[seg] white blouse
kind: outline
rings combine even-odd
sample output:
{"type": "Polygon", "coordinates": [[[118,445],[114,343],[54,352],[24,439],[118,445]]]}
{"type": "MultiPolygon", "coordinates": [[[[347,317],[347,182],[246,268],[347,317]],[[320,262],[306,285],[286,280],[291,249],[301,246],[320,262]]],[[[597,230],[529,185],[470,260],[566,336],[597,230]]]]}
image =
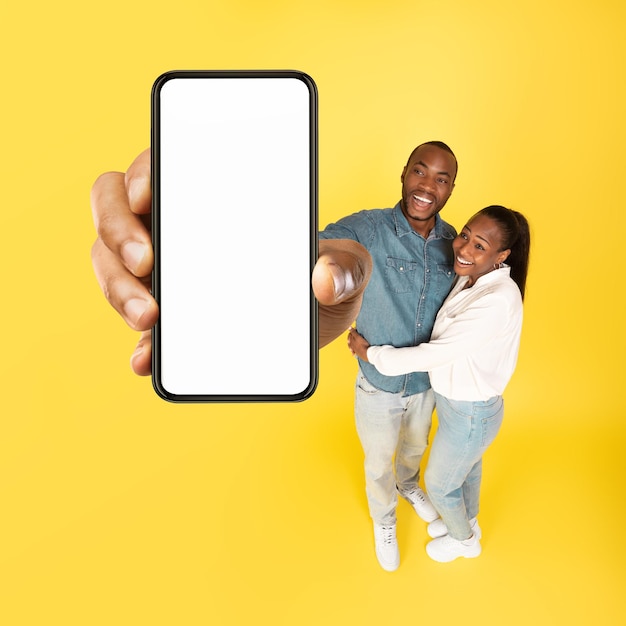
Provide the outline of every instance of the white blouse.
{"type": "Polygon", "coordinates": [[[510,268],[506,266],[480,277],[472,287],[463,289],[469,278],[459,276],[437,315],[430,341],[413,347],[397,348],[390,346],[369,346],[366,357],[382,374],[392,376],[417,371],[428,371],[433,389],[441,395],[454,400],[484,400],[502,394],[514,371],[518,356],[523,314],[521,294],[516,284],[510,277],[510,268]]]}

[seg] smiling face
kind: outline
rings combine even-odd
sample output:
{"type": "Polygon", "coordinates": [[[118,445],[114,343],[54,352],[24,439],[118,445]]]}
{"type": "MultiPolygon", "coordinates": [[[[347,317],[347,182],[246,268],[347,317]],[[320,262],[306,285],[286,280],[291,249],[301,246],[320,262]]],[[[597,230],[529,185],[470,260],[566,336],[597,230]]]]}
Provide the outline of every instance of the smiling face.
{"type": "Polygon", "coordinates": [[[473,285],[479,277],[490,272],[500,263],[504,262],[510,253],[509,249],[501,250],[503,238],[500,227],[496,221],[490,217],[479,214],[472,218],[453,241],[453,248],[455,257],[454,270],[460,276],[469,276],[468,287],[473,285]]]}
{"type": "Polygon", "coordinates": [[[454,180],[457,168],[454,156],[445,150],[436,146],[425,144],[417,148],[411,156],[401,175],[402,187],[402,197],[401,206],[403,213],[414,230],[426,237],[435,224],[435,216],[445,205],[454,187],[454,180]]]}

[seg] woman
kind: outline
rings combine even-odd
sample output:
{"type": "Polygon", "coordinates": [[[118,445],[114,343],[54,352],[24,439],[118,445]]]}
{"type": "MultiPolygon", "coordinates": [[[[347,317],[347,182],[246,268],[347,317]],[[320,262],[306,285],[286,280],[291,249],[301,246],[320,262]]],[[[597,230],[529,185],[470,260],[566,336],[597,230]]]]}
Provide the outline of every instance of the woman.
{"type": "Polygon", "coordinates": [[[436,319],[430,342],[411,347],[372,346],[354,329],[349,329],[348,344],[352,353],[374,365],[384,375],[397,375],[415,371],[428,371],[435,396],[439,424],[424,477],[427,491],[441,518],[429,524],[428,531],[433,540],[426,547],[427,552],[435,561],[446,562],[459,557],[477,557],[481,551],[480,541],[481,533],[477,520],[483,453],[494,439],[502,422],[503,406],[502,394],[513,373],[517,360],[522,322],[522,304],[528,267],[530,240],[528,222],[522,214],[501,206],[489,206],[474,215],[453,242],[457,278],[436,319]]]}

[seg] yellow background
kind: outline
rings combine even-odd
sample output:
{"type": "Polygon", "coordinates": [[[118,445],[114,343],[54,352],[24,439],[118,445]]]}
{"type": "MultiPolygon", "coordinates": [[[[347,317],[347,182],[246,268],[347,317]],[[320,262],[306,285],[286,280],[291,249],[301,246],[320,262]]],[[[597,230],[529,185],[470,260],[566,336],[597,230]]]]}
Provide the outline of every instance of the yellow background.
{"type": "Polygon", "coordinates": [[[626,82],[625,11],[622,1],[497,0],[301,2],[82,2],[30,3],[4,3],[0,13],[2,80],[0,107],[0,257],[2,272],[0,371],[0,623],[8,625],[97,625],[382,624],[623,624],[625,609],[625,419],[623,262],[626,82]],[[485,204],[502,203],[525,212],[533,225],[534,245],[522,349],[517,372],[507,391],[505,427],[486,457],[482,507],[483,553],[479,559],[437,565],[425,556],[426,529],[403,501],[399,507],[400,570],[389,575],[377,565],[363,488],[362,457],[352,420],[353,362],[342,340],[322,351],[320,385],[312,400],[296,405],[173,406],[157,399],[148,380],[133,376],[127,364],[136,338],[104,301],[91,271],[89,252],[94,235],[89,206],[90,184],[105,169],[123,170],[149,142],[149,94],[153,80],[164,71],[183,68],[296,68],[311,74],[320,93],[320,226],[361,208],[390,206],[399,199],[401,167],[416,142],[442,138],[454,148],[460,163],[457,187],[443,215],[456,226],[485,204]]]}

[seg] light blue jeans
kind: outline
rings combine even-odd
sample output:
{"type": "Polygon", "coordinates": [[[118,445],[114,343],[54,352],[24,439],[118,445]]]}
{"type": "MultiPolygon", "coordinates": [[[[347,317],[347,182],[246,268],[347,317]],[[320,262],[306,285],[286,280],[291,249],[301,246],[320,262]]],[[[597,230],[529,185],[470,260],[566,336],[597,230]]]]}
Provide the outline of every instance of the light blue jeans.
{"type": "Polygon", "coordinates": [[[479,509],[479,501],[482,472],[482,455],[495,438],[501,425],[503,417],[503,400],[501,396],[496,396],[486,401],[461,401],[451,400],[435,393],[436,407],[439,425],[434,438],[424,476],[426,488],[432,502],[448,529],[448,534],[455,539],[464,540],[473,535],[468,520],[477,516],[479,509]]]}
{"type": "Polygon", "coordinates": [[[409,492],[418,484],[422,457],[427,447],[434,406],[434,396],[431,388],[423,393],[403,397],[401,393],[389,393],[374,387],[359,370],[355,387],[355,413],[357,430],[365,455],[364,463],[367,500],[371,517],[378,524],[388,525],[396,523],[397,490],[402,494],[409,492]]]}

